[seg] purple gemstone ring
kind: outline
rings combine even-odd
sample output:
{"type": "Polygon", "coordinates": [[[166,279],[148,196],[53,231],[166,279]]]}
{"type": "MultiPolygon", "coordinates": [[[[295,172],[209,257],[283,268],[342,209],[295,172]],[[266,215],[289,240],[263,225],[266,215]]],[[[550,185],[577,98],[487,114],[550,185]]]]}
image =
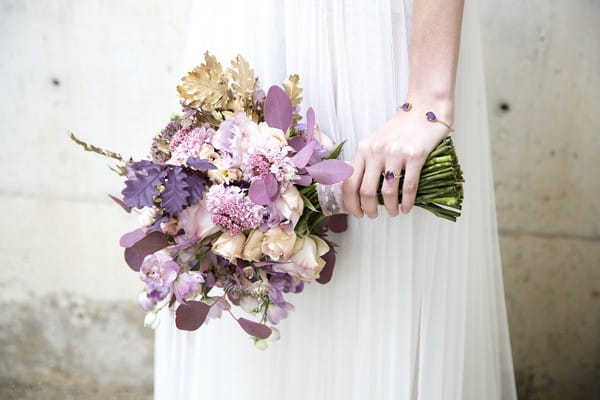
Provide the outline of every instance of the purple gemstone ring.
{"type": "Polygon", "coordinates": [[[398,179],[402,177],[402,174],[396,174],[392,171],[388,170],[384,172],[382,172],[382,174],[387,182],[392,182],[396,179],[398,179]]]}
{"type": "Polygon", "coordinates": [[[425,114],[427,120],[431,122],[437,122],[442,124],[448,128],[450,132],[454,132],[454,131],[453,127],[449,124],[443,121],[439,120],[433,112],[430,111],[425,114]]]}

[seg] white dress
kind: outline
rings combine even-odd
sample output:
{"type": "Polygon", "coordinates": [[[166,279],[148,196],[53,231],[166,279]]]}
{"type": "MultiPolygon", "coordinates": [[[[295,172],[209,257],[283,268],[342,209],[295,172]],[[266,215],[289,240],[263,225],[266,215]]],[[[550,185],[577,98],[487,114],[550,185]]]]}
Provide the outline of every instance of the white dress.
{"type": "MultiPolygon", "coordinates": [[[[455,223],[442,220],[420,209],[393,219],[382,209],[377,220],[350,218],[348,232],[333,237],[339,243],[337,263],[332,281],[328,285],[310,284],[302,294],[289,296],[296,309],[280,323],[281,341],[270,344],[266,351],[259,351],[231,318],[223,317],[193,332],[177,331],[171,313],[163,311],[155,342],[155,400],[293,400],[516,399],[498,242],[485,92],[475,1],[466,1],[458,73],[454,140],[466,178],[463,216],[455,223]]],[[[408,50],[412,9],[412,0],[311,0],[223,1],[197,0],[192,13],[186,69],[200,62],[204,51],[209,50],[225,63],[239,52],[249,60],[265,88],[281,81],[290,73],[299,73],[304,89],[304,105],[315,108],[318,125],[335,138],[348,140],[344,157],[349,159],[358,140],[382,124],[404,102],[408,76],[408,50]]]]}

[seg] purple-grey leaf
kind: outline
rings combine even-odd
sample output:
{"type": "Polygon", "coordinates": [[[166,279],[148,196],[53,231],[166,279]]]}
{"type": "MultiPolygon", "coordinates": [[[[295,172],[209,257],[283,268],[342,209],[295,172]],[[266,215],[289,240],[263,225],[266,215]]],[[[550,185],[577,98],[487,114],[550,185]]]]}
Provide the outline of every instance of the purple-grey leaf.
{"type": "Polygon", "coordinates": [[[125,181],[126,186],[122,191],[123,198],[126,205],[133,208],[137,208],[150,207],[154,205],[154,196],[159,195],[158,186],[162,184],[162,181],[166,174],[166,171],[156,164],[149,162],[146,164],[141,164],[142,162],[131,164],[131,174],[127,173],[131,178],[125,181]],[[135,169],[136,165],[147,165],[146,168],[135,169]]]}
{"type": "Polygon", "coordinates": [[[343,161],[334,159],[328,159],[310,166],[305,167],[314,180],[322,184],[333,184],[344,181],[352,175],[353,169],[350,165],[343,161]]]}
{"type": "Polygon", "coordinates": [[[187,179],[188,185],[189,183],[188,191],[190,195],[189,201],[188,205],[192,205],[203,199],[203,193],[205,189],[206,179],[198,173],[193,173],[188,175],[187,179]]]}
{"type": "Polygon", "coordinates": [[[286,132],[292,121],[292,115],[293,111],[291,101],[285,92],[281,87],[274,85],[269,88],[265,102],[264,111],[265,120],[270,127],[281,129],[282,131],[286,132]]]}
{"type": "Polygon", "coordinates": [[[301,149],[292,157],[292,161],[297,168],[303,168],[307,165],[313,154],[317,143],[313,140],[311,140],[301,149]]]}
{"type": "Polygon", "coordinates": [[[299,175],[299,178],[295,181],[293,182],[297,185],[302,186],[309,186],[312,182],[312,178],[311,176],[307,174],[302,174],[304,175],[299,175]]]}
{"type": "Polygon", "coordinates": [[[303,136],[294,136],[288,140],[288,145],[292,147],[295,151],[299,151],[301,149],[305,146],[307,141],[305,137],[303,136]]]}
{"type": "Polygon", "coordinates": [[[163,222],[167,222],[170,218],[166,215],[161,215],[159,218],[155,219],[155,221],[147,228],[146,233],[148,234],[154,232],[162,232],[161,225],[163,222]]]}
{"type": "Polygon", "coordinates": [[[182,167],[176,166],[168,170],[166,180],[164,183],[164,191],[160,194],[161,200],[161,206],[165,211],[171,215],[178,213],[188,204],[189,191],[187,190],[189,186],[186,180],[187,176],[182,167]]]}
{"type": "Polygon", "coordinates": [[[165,235],[160,232],[151,232],[143,238],[139,240],[132,246],[125,249],[125,259],[127,263],[134,271],[138,271],[143,261],[146,256],[164,248],[168,246],[169,244],[165,235]]]}
{"type": "Polygon", "coordinates": [[[322,257],[326,264],[320,273],[318,278],[315,280],[319,283],[324,284],[328,283],[331,279],[333,275],[334,268],[336,259],[335,252],[333,247],[330,243],[330,250],[324,255],[322,257]]]}
{"type": "Polygon", "coordinates": [[[341,233],[346,231],[348,226],[347,219],[347,214],[335,214],[328,217],[327,224],[328,228],[333,232],[337,233],[341,233]]]}
{"type": "Polygon", "coordinates": [[[239,324],[247,333],[260,339],[265,339],[269,337],[272,333],[272,329],[266,325],[259,323],[240,317],[237,320],[239,324]]]}
{"type": "Polygon", "coordinates": [[[205,321],[210,310],[210,306],[200,301],[189,301],[184,304],[180,304],[177,309],[175,319],[176,327],[181,330],[193,331],[199,328],[205,321]]]}
{"type": "Polygon", "coordinates": [[[109,197],[120,206],[128,213],[132,212],[131,211],[131,207],[127,206],[123,201],[115,196],[108,194],[109,197]]]}
{"type": "Polygon", "coordinates": [[[262,205],[269,205],[273,203],[277,198],[279,194],[279,187],[278,183],[275,178],[272,174],[267,174],[264,178],[258,179],[251,183],[248,194],[250,198],[255,204],[262,205]]]}
{"type": "Polygon", "coordinates": [[[207,160],[199,157],[189,157],[186,162],[187,166],[200,171],[205,171],[209,170],[216,169],[216,166],[207,160]]]}
{"type": "Polygon", "coordinates": [[[126,248],[132,247],[133,245],[146,236],[146,233],[144,229],[140,228],[133,231],[127,233],[123,235],[120,239],[120,246],[126,248]]]}
{"type": "Polygon", "coordinates": [[[307,139],[308,140],[312,140],[315,123],[315,115],[314,111],[311,106],[307,111],[306,120],[306,126],[307,126],[305,135],[307,139]]]}

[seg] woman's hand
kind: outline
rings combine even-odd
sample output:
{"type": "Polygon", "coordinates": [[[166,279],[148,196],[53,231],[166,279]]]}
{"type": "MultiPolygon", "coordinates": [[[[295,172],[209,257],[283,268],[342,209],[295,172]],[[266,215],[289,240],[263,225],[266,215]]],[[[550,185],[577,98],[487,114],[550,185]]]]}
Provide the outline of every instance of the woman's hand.
{"type": "MultiPolygon", "coordinates": [[[[344,204],[349,213],[359,218],[365,214],[371,218],[377,217],[378,200],[377,193],[382,175],[385,171],[393,171],[396,175],[402,173],[404,178],[401,209],[403,213],[408,213],[414,205],[421,169],[428,155],[449,133],[449,129],[441,123],[427,121],[425,113],[432,110],[439,119],[452,125],[453,119],[453,108],[446,103],[421,102],[432,106],[426,107],[420,106],[416,100],[409,112],[399,110],[381,127],[360,141],[356,147],[352,162],[355,173],[343,183],[344,204]]],[[[386,209],[391,216],[398,216],[398,201],[399,179],[397,178],[390,182],[384,179],[381,189],[386,209]]]]}

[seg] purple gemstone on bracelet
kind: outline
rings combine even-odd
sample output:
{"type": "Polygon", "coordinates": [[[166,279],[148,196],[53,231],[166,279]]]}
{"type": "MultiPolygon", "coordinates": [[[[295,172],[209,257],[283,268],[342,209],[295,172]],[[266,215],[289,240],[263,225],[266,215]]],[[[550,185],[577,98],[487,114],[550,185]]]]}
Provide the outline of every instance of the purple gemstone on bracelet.
{"type": "Polygon", "coordinates": [[[436,121],[437,119],[436,115],[432,112],[430,111],[426,113],[426,117],[428,121],[436,121]]]}
{"type": "Polygon", "coordinates": [[[401,107],[403,111],[410,111],[411,107],[412,107],[410,103],[407,102],[403,104],[402,107],[401,107]]]}
{"type": "Polygon", "coordinates": [[[395,179],[395,175],[393,171],[386,171],[385,176],[386,181],[390,182],[394,180],[395,179]]]}

